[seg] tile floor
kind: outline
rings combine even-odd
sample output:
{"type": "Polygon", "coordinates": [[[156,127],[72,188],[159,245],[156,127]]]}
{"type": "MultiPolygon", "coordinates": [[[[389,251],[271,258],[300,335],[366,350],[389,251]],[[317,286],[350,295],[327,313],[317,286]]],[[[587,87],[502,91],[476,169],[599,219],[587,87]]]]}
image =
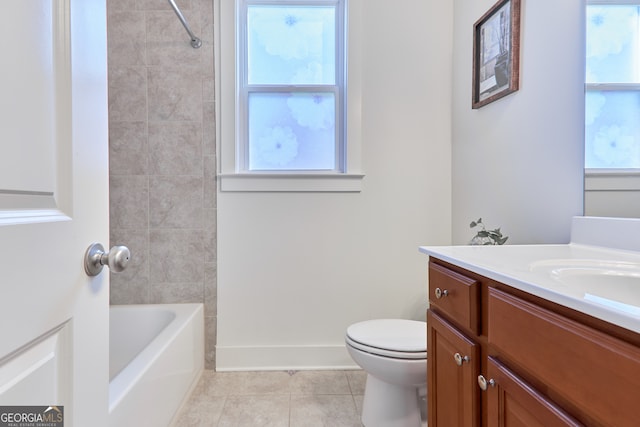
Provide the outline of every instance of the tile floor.
{"type": "Polygon", "coordinates": [[[208,427],[216,426],[261,427],[281,426],[286,427],[313,427],[317,426],[338,427],[361,427],[360,415],[366,379],[366,374],[362,371],[296,371],[234,372],[217,372],[206,370],[177,418],[176,427],[208,427]]]}
{"type": "MultiPolygon", "coordinates": [[[[218,427],[223,426],[246,427],[362,427],[360,416],[366,380],[366,373],[360,370],[346,371],[278,371],[248,372],[219,372],[205,370],[199,382],[181,410],[173,427],[218,427]]],[[[422,427],[427,427],[425,411],[423,415],[422,427]]]]}

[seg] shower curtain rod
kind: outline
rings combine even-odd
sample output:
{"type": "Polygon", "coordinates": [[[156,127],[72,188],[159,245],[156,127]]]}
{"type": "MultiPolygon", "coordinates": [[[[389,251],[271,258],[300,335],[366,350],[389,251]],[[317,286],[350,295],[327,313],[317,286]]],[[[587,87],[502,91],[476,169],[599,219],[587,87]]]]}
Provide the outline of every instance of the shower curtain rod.
{"type": "Polygon", "coordinates": [[[188,25],[184,17],[174,0],[168,0],[168,1],[184,27],[191,39],[191,46],[195,49],[201,47],[202,43],[200,39],[193,34],[188,25]]]}

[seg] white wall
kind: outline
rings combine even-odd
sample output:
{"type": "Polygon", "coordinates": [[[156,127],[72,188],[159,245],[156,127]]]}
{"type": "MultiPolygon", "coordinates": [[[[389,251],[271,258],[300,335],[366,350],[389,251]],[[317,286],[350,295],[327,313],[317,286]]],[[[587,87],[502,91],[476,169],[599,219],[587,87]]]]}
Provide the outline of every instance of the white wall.
{"type": "Polygon", "coordinates": [[[452,213],[453,243],[466,244],[474,233],[469,228],[470,221],[481,217],[489,227],[501,226],[503,233],[510,236],[509,243],[560,243],[569,241],[571,215],[582,215],[583,186],[584,60],[583,36],[584,5],[582,0],[522,0],[520,90],[477,110],[471,109],[473,23],[494,5],[495,0],[455,0],[454,18],[452,170],[453,196],[452,213]]]}
{"type": "Polygon", "coordinates": [[[451,49],[452,7],[451,2],[425,2],[421,0],[403,0],[400,7],[383,0],[367,0],[363,12],[364,25],[362,103],[363,166],[365,175],[362,193],[246,193],[218,192],[218,308],[217,369],[294,369],[354,366],[344,347],[344,333],[349,324],[361,320],[386,317],[423,318],[427,299],[426,258],[418,253],[418,245],[450,244],[451,230],[451,49]]]}

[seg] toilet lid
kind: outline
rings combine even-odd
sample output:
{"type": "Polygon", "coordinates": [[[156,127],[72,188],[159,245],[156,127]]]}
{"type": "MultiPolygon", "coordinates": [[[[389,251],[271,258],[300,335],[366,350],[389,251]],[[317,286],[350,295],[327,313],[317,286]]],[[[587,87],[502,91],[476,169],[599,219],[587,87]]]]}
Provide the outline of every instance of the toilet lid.
{"type": "Polygon", "coordinates": [[[377,319],[357,323],[348,327],[346,337],[351,341],[360,344],[360,349],[363,346],[369,347],[371,352],[385,355],[389,355],[394,352],[411,354],[415,352],[414,356],[421,358],[426,358],[426,339],[427,331],[425,322],[400,319],[377,319]],[[380,348],[381,352],[375,351],[380,348]]]}

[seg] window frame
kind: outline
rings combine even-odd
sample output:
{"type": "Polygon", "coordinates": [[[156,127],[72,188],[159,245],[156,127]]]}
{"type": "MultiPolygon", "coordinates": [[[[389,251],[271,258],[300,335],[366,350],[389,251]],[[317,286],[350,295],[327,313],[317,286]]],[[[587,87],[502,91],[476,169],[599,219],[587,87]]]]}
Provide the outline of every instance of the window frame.
{"type": "MultiPolygon", "coordinates": [[[[218,152],[218,179],[220,191],[261,191],[342,192],[361,192],[363,177],[361,159],[361,64],[360,49],[362,26],[360,9],[364,0],[345,0],[344,23],[344,39],[341,43],[344,50],[344,100],[336,107],[345,109],[341,113],[344,121],[338,132],[342,132],[342,152],[336,170],[298,170],[248,171],[244,149],[238,142],[244,131],[242,104],[237,99],[242,76],[238,69],[238,55],[244,54],[241,42],[243,28],[237,24],[241,8],[247,0],[221,0],[216,3],[216,21],[215,51],[219,53],[215,58],[216,122],[216,140],[218,152]]],[[[327,3],[310,0],[310,5],[327,3]]],[[[284,0],[283,4],[292,3],[284,0]]]]}

